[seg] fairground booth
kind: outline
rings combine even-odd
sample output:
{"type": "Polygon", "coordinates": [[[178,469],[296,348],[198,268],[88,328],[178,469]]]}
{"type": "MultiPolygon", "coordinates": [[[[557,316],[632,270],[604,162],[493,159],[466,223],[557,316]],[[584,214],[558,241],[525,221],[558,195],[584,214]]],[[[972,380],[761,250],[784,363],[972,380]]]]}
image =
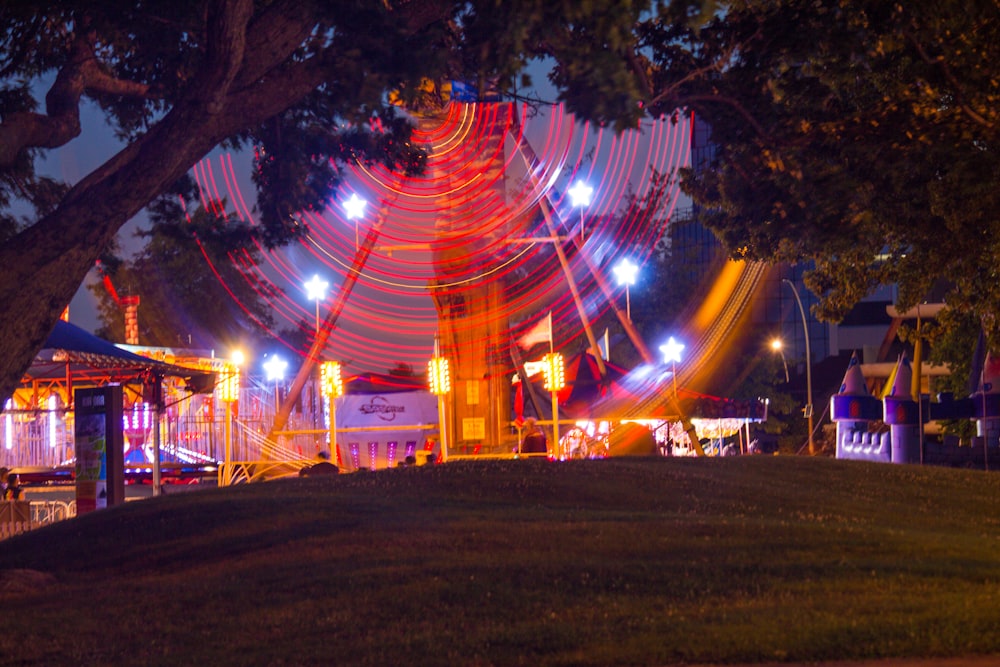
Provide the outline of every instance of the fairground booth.
{"type": "Polygon", "coordinates": [[[595,356],[589,353],[580,353],[570,358],[563,366],[563,384],[554,391],[548,389],[544,364],[526,364],[527,383],[520,375],[513,377],[515,424],[522,424],[527,417],[534,417],[551,429],[553,406],[557,406],[559,418],[554,435],[559,444],[559,457],[579,457],[662,454],[675,455],[746,453],[754,449],[750,425],[767,419],[767,400],[750,401],[732,400],[695,392],[674,384],[672,371],[652,365],[642,365],[630,371],[604,360],[604,376],[595,356]]]}

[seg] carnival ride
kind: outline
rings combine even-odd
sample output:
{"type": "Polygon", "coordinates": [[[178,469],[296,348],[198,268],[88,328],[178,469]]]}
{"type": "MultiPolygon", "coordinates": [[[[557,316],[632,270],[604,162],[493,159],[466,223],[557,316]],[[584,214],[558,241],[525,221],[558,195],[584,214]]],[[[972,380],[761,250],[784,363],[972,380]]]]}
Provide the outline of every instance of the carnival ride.
{"type": "MultiPolygon", "coordinates": [[[[298,216],[309,230],[297,245],[277,252],[263,252],[260,265],[238,252],[230,258],[263,301],[285,322],[309,334],[309,349],[293,349],[303,360],[299,374],[274,412],[269,428],[240,428],[246,452],[226,451],[226,460],[239,461],[219,476],[223,484],[265,473],[287,473],[313,452],[284,441],[286,422],[321,359],[343,360],[360,372],[383,369],[396,363],[422,368],[436,342],[441,355],[451,358],[455,390],[448,395],[444,435],[454,444],[483,452],[508,451],[516,433],[511,424],[511,377],[523,352],[515,342],[545,314],[551,314],[550,346],[568,351],[597,345],[590,323],[612,311],[645,363],[617,380],[627,397],[608,407],[608,417],[621,421],[652,416],[684,422],[693,447],[700,447],[681,400],[712,363],[724,357],[724,343],[746,308],[765,267],[743,262],[727,262],[706,299],[673,330],[688,346],[684,359],[667,366],[657,360],[637,334],[602,272],[622,256],[640,265],[651,256],[679,200],[677,182],[660,179],[689,163],[691,122],[685,114],[643,122],[641,129],[618,135],[576,120],[557,105],[537,114],[522,104],[449,102],[431,113],[415,116],[414,141],[427,149],[426,171],[419,177],[405,177],[376,166],[348,165],[341,194],[322,211],[303,211],[298,216]],[[338,286],[332,300],[311,304],[297,297],[308,277],[322,273],[338,286]],[[567,194],[576,183],[589,183],[594,193],[589,207],[574,206],[567,194]],[[372,204],[362,216],[361,200],[372,204]]],[[[219,154],[196,165],[194,173],[205,210],[217,210],[210,202],[230,200],[243,220],[254,221],[229,154],[219,154]]],[[[227,414],[211,418],[236,429],[229,399],[222,398],[227,414]]],[[[267,401],[250,399],[257,418],[267,401]]],[[[607,373],[602,358],[594,357],[601,377],[607,373]]],[[[223,373],[240,378],[239,370],[226,365],[223,373]]],[[[312,443],[319,431],[304,431],[312,443]]],[[[223,437],[230,448],[233,431],[223,437]]]]}
{"type": "MultiPolygon", "coordinates": [[[[422,368],[436,339],[451,362],[456,386],[466,390],[450,397],[451,424],[482,419],[484,438],[495,449],[510,433],[509,379],[516,339],[547,312],[553,313],[553,341],[559,349],[586,336],[590,347],[596,346],[590,322],[613,310],[648,365],[658,365],[622,311],[601,270],[620,256],[642,264],[661,238],[680,195],[675,180],[665,188],[655,175],[673,173],[689,161],[691,122],[685,114],[645,122],[639,130],[618,135],[576,120],[557,105],[538,114],[512,103],[469,103],[450,101],[433,112],[415,116],[414,142],[428,149],[425,173],[406,178],[378,166],[350,165],[341,195],[323,211],[299,214],[309,231],[298,246],[263,256],[260,266],[238,257],[247,281],[281,318],[311,336],[311,348],[294,350],[305,359],[296,384],[301,388],[321,358],[347,360],[359,370],[385,368],[391,361],[422,368]],[[331,276],[340,289],[313,331],[311,305],[296,297],[308,275],[331,276]],[[573,206],[567,193],[576,182],[590,183],[594,194],[589,207],[573,206]],[[358,217],[358,201],[372,202],[368,215],[358,217]]],[[[680,323],[677,330],[687,343],[689,354],[668,372],[675,384],[689,385],[711,359],[720,359],[724,341],[744,311],[764,269],[755,263],[729,262],[721,272],[711,296],[688,322],[680,323]]],[[[201,162],[194,171],[205,201],[229,198],[247,221],[254,218],[240,190],[230,155],[201,162]]],[[[662,367],[632,388],[639,398],[622,417],[637,417],[664,400],[662,367]]],[[[284,408],[276,421],[274,432],[281,432],[284,408]]],[[[288,403],[298,394],[294,384],[288,403]]]]}

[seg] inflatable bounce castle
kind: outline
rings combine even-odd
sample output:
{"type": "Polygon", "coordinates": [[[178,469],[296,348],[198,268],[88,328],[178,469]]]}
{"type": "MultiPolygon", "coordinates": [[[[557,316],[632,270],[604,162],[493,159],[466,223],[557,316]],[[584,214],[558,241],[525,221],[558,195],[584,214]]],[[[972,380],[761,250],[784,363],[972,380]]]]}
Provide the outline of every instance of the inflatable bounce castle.
{"type": "Polygon", "coordinates": [[[928,463],[972,467],[989,467],[1000,462],[1000,362],[987,358],[977,392],[964,399],[956,399],[950,394],[939,394],[937,402],[931,402],[928,395],[912,396],[912,368],[905,354],[899,357],[888,393],[880,400],[869,392],[855,353],[852,358],[839,392],[831,397],[831,418],[836,424],[836,457],[841,458],[903,464],[910,463],[928,463]],[[971,448],[928,441],[921,437],[924,423],[950,419],[974,419],[977,424],[977,436],[971,448]]]}

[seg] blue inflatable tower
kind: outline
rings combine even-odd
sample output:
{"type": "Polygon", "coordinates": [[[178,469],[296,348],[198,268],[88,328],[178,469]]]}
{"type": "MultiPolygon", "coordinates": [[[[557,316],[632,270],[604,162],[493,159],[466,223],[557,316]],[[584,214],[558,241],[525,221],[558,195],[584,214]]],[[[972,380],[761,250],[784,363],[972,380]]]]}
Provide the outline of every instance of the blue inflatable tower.
{"type": "MultiPolygon", "coordinates": [[[[920,429],[922,429],[920,407],[911,395],[912,371],[910,363],[904,352],[898,360],[891,392],[883,399],[884,411],[883,421],[890,426],[891,442],[891,463],[920,463],[920,429]]],[[[928,405],[923,405],[923,420],[928,420],[928,405]]]]}

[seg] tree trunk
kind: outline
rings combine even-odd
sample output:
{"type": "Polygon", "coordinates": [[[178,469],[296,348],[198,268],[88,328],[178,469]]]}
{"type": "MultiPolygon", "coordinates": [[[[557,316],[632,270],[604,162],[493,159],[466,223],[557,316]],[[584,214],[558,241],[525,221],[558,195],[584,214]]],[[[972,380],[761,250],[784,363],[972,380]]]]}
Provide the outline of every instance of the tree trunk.
{"type": "Polygon", "coordinates": [[[236,114],[208,115],[196,104],[176,108],[145,136],[129,145],[73,188],[57,209],[11,239],[0,248],[0,308],[5,316],[0,323],[0,400],[6,401],[12,394],[65,308],[104,249],[126,222],[188,170],[223,138],[245,124],[247,119],[236,114]]]}

